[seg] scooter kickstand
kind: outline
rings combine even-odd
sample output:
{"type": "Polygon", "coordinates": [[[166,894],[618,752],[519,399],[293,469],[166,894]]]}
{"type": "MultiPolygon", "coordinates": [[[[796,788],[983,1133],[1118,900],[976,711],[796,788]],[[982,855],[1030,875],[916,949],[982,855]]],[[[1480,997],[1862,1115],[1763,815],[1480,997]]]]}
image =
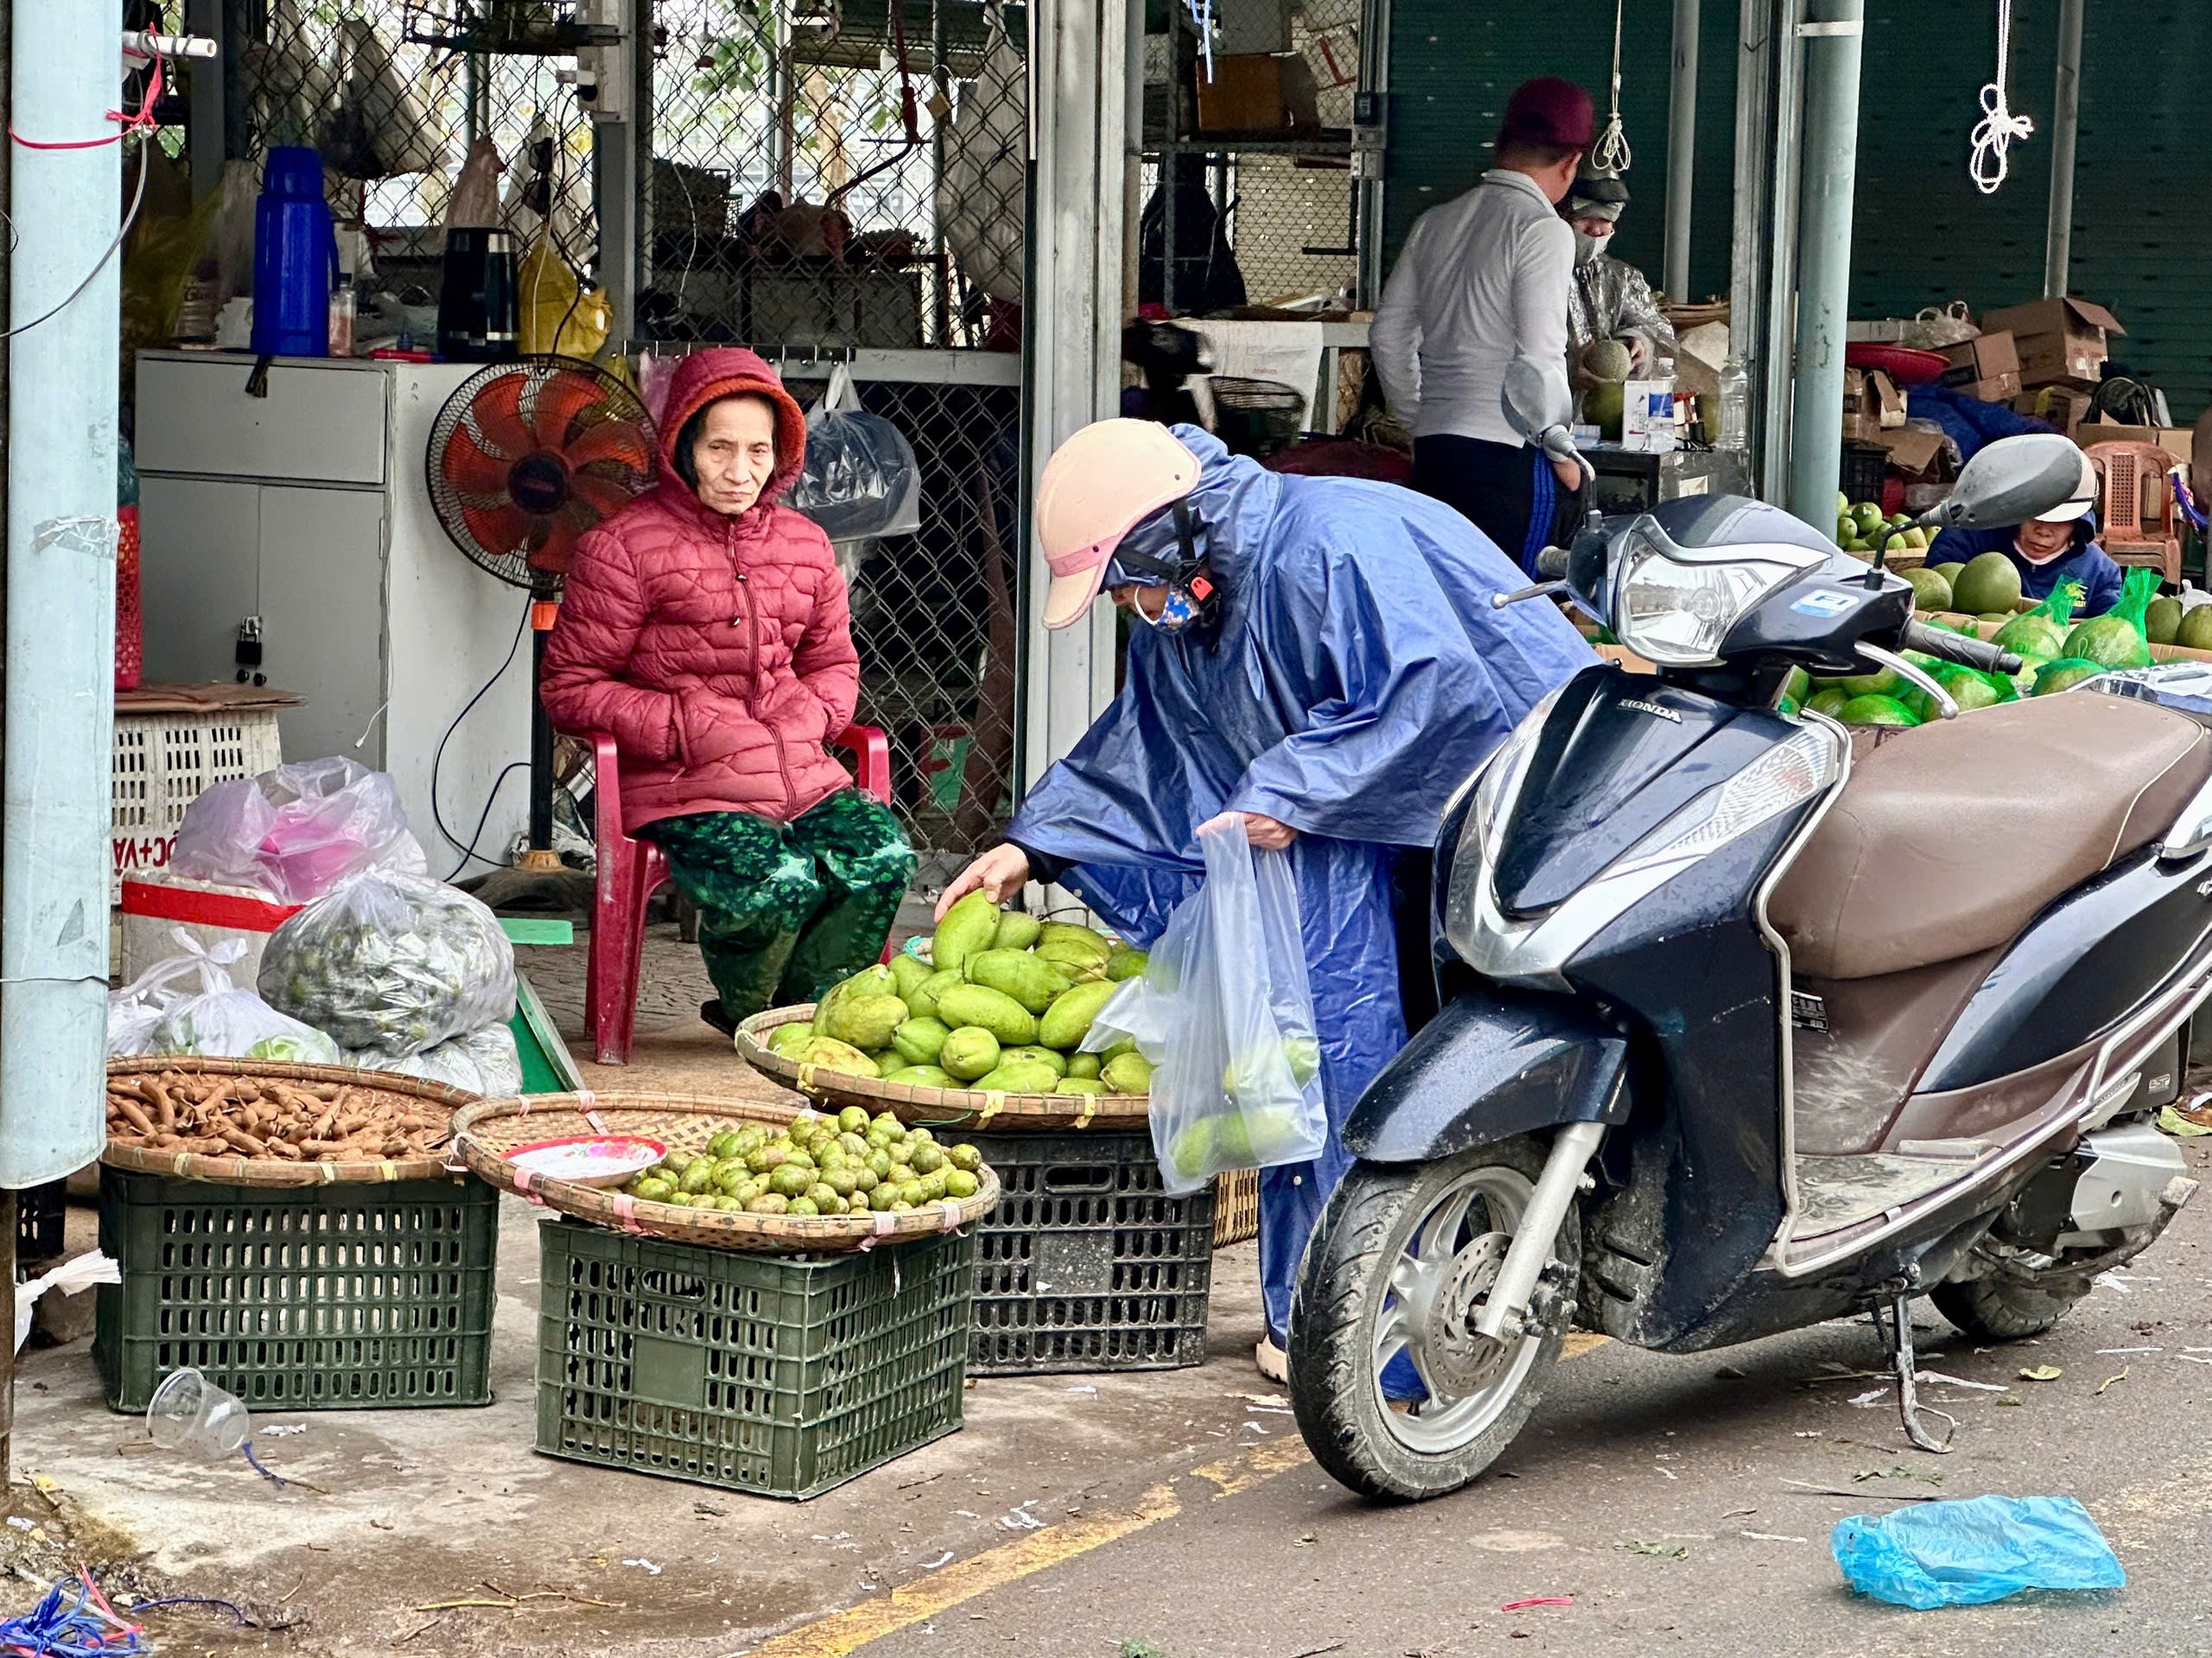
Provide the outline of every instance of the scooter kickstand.
{"type": "Polygon", "coordinates": [[[1916,1363],[1914,1352],[1908,1298],[1900,1297],[1891,1302],[1895,1332],[1885,1320],[1879,1305],[1871,1310],[1873,1323],[1891,1357],[1897,1384],[1900,1415],[1904,1433],[1914,1447],[1933,1454],[1948,1454],[1958,1424],[1956,1418],[1936,1407],[1921,1405],[1916,1394],[1916,1363]],[[1947,1426],[1940,1440],[1923,1425],[1923,1416],[1938,1418],[1947,1426]]]}

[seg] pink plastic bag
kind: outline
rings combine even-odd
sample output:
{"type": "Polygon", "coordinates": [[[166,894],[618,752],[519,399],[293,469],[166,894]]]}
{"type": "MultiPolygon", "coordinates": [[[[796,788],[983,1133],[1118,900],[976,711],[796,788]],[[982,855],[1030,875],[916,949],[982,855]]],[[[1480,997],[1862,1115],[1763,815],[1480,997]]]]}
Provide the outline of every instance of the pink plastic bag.
{"type": "Polygon", "coordinates": [[[216,784],[190,803],[180,828],[172,869],[185,878],[251,886],[283,903],[305,904],[321,897],[346,876],[372,867],[427,874],[427,860],[407,827],[391,775],[370,771],[350,759],[334,757],[281,765],[257,778],[216,784]]]}

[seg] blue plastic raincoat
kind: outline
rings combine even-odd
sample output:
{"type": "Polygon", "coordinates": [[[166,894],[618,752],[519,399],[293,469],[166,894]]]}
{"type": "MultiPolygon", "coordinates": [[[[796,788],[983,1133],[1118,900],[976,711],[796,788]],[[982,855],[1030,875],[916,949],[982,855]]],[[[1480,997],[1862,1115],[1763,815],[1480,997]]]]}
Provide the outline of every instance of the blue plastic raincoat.
{"type": "MultiPolygon", "coordinates": [[[[1332,1140],[1360,1095],[1404,1042],[1390,877],[1396,848],[1429,848],[1448,797],[1545,694],[1594,659],[1577,632],[1548,602],[1491,609],[1491,595],[1523,584],[1521,570],[1454,510],[1394,485],[1273,474],[1195,427],[1175,428],[1202,467],[1190,504],[1226,599],[1215,637],[1134,629],[1122,695],[1026,800],[1007,829],[1008,841],[1074,866],[1058,878],[1125,936],[1148,945],[1200,880],[1196,827],[1224,810],[1263,813],[1300,831],[1289,852],[1296,875],[1332,1140]]],[[[1284,1340],[1295,1272],[1308,1232],[1349,1160],[1335,1148],[1319,1163],[1268,1169],[1262,1177],[1262,1269],[1269,1335],[1284,1340]]],[[[1123,547],[1171,560],[1177,553],[1172,518],[1135,530],[1123,547]]]]}

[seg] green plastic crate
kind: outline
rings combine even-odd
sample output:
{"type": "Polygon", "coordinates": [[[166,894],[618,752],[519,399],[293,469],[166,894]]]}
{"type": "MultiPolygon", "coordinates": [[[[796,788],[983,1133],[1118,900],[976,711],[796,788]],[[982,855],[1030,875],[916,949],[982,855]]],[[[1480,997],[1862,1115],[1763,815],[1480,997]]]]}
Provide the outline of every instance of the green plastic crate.
{"type": "Polygon", "coordinates": [[[772,1496],[810,1498],[961,1426],[976,1243],[958,1233],[865,1252],[809,1257],[753,1255],[642,1237],[575,1222],[542,1223],[541,1317],[537,1449],[551,1456],[772,1496]]]}
{"type": "Polygon", "coordinates": [[[175,1369],[194,1367],[256,1409],[291,1410],[477,1406],[490,1404],[489,1358],[497,1236],[497,1192],[481,1182],[435,1179],[287,1188],[227,1185],[102,1167],[100,1185],[100,1247],[120,1264],[123,1283],[99,1288],[93,1353],[111,1409],[143,1411],[162,1379],[175,1369]]]}

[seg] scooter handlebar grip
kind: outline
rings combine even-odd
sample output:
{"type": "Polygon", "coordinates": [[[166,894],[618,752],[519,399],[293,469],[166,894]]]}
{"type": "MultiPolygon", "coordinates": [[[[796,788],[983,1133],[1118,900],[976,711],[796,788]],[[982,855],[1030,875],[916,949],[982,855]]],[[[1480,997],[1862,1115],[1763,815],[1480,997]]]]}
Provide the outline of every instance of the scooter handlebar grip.
{"type": "Polygon", "coordinates": [[[1903,643],[1908,648],[1981,671],[2011,676],[2018,674],[2024,665],[2020,657],[1991,643],[1916,622],[1908,622],[1903,643]]]}
{"type": "Polygon", "coordinates": [[[1569,552],[1567,549],[1548,546],[1539,555],[1537,563],[1537,574],[1541,579],[1553,581],[1563,579],[1567,572],[1569,552]]]}

